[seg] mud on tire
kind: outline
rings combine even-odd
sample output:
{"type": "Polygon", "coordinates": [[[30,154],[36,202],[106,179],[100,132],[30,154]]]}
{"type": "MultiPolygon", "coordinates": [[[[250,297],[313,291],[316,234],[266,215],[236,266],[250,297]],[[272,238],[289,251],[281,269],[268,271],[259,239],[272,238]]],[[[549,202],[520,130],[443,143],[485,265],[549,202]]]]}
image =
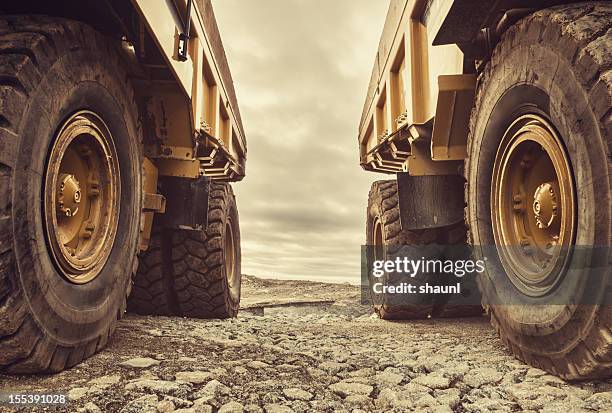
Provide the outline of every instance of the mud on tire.
{"type": "MultiPolygon", "coordinates": [[[[419,246],[418,252],[419,256],[426,255],[430,258],[439,258],[444,252],[442,248],[446,245],[461,245],[465,243],[465,227],[463,222],[447,227],[431,229],[410,231],[401,229],[398,191],[396,180],[383,180],[374,182],[369,193],[366,223],[366,237],[368,268],[372,267],[371,263],[374,259],[376,244],[381,242],[390,249],[405,246],[419,246]],[[376,240],[376,225],[380,226],[382,239],[376,240]]],[[[383,295],[379,301],[373,299],[373,309],[381,319],[412,319],[427,318],[431,316],[453,317],[477,315],[482,313],[480,306],[464,305],[446,305],[449,303],[439,301],[440,297],[429,296],[421,294],[414,294],[414,300],[409,302],[404,295],[396,304],[391,295],[383,295]]],[[[413,279],[413,284],[430,282],[435,285],[438,281],[431,275],[425,276],[421,275],[413,279]]],[[[394,284],[393,280],[386,278],[394,276],[386,274],[380,281],[394,284]]],[[[370,274],[370,285],[375,281],[370,274]]],[[[385,259],[378,256],[376,259],[385,259]]]]}
{"type": "Polygon", "coordinates": [[[56,372],[75,365],[104,347],[124,311],[131,276],[137,265],[136,255],[142,199],[141,190],[140,132],[132,88],[123,69],[118,53],[110,42],[86,25],[67,20],[43,17],[1,16],[0,21],[0,369],[15,373],[56,372]],[[96,112],[107,126],[118,153],[117,157],[121,177],[120,208],[117,230],[104,265],[94,280],[78,285],[65,278],[53,261],[46,239],[43,204],[44,180],[48,155],[59,127],[72,115],[81,110],[96,112]]]}
{"type": "Polygon", "coordinates": [[[133,292],[129,300],[129,310],[141,314],[168,315],[178,315],[199,318],[228,318],[237,316],[240,298],[240,237],[238,216],[234,194],[229,184],[212,182],[210,187],[208,217],[208,226],[205,231],[176,230],[156,228],[155,222],[149,250],[141,254],[141,265],[135,278],[133,292]],[[233,258],[227,243],[228,237],[233,237],[233,258]],[[227,275],[233,271],[234,277],[227,275]]]}
{"type": "MultiPolygon", "coordinates": [[[[602,292],[602,301],[610,304],[612,297],[610,244],[612,236],[612,193],[610,175],[612,168],[612,5],[603,1],[555,7],[539,11],[523,19],[505,33],[480,77],[475,107],[472,112],[466,169],[468,207],[467,212],[471,242],[475,245],[494,245],[491,210],[491,190],[493,163],[504,131],[515,118],[524,114],[536,114],[552,124],[562,141],[573,172],[574,185],[577,189],[575,245],[601,247],[608,252],[594,267],[609,272],[603,277],[595,277],[602,284],[590,288],[602,292]]],[[[536,300],[520,294],[522,305],[489,305],[496,302],[499,286],[508,282],[508,276],[495,260],[490,259],[486,275],[479,279],[485,306],[490,314],[491,322],[509,349],[521,360],[567,379],[581,379],[610,376],[612,372],[612,306],[585,303],[566,276],[554,292],[565,290],[575,295],[576,302],[590,305],[562,305],[545,307],[546,299],[536,300]]]]}

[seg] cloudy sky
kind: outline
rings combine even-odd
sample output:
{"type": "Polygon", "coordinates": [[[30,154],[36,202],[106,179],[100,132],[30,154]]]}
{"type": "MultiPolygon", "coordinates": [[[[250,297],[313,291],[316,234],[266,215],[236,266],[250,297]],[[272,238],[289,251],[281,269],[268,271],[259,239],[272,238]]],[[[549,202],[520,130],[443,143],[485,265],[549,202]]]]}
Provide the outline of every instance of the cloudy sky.
{"type": "Polygon", "coordinates": [[[233,77],[248,143],[247,177],[235,186],[241,223],[243,273],[266,277],[358,282],[360,269],[360,247],[365,237],[365,210],[371,181],[382,177],[361,170],[358,158],[357,129],[369,79],[389,0],[212,0],[233,77]]]}

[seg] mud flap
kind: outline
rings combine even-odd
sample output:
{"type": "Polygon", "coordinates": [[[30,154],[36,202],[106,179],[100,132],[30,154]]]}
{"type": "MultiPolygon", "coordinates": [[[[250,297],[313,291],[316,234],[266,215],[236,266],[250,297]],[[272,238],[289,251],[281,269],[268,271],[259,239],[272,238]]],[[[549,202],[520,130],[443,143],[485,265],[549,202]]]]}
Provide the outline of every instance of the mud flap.
{"type": "Polygon", "coordinates": [[[458,223],[464,219],[464,178],[458,175],[411,176],[406,171],[397,174],[401,230],[418,230],[445,227],[458,223]]]}
{"type": "Polygon", "coordinates": [[[160,186],[160,192],[166,197],[166,210],[164,214],[159,215],[160,221],[164,228],[195,230],[205,230],[208,224],[208,202],[210,183],[210,179],[206,177],[202,177],[194,179],[165,176],[159,178],[160,186]]]}

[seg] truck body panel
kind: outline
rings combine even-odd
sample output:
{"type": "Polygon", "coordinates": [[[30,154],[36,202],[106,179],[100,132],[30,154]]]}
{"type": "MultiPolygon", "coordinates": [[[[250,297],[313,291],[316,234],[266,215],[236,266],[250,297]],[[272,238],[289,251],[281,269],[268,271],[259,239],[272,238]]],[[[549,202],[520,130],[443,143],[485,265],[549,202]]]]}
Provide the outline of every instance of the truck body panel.
{"type": "MultiPolygon", "coordinates": [[[[440,1],[392,0],[376,57],[359,128],[359,139],[361,164],[365,169],[388,173],[410,170],[410,162],[426,174],[436,174],[435,169],[442,166],[423,166],[427,161],[418,152],[411,142],[423,136],[409,134],[409,125],[428,125],[434,117],[437,109],[440,75],[463,75],[464,59],[463,53],[456,44],[433,46],[432,41],[444,20],[452,2],[440,1]]],[[[427,139],[431,139],[432,123],[429,128],[427,139]]]]}

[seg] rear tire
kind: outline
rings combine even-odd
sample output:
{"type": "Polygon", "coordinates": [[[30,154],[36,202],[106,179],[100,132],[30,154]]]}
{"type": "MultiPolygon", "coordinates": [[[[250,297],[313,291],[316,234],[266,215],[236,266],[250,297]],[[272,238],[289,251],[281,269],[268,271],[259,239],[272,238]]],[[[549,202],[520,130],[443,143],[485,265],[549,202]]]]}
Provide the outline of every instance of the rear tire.
{"type": "MultiPolygon", "coordinates": [[[[401,229],[398,191],[396,180],[383,180],[374,182],[369,193],[366,226],[366,237],[368,268],[372,268],[372,260],[377,259],[386,259],[387,248],[376,250],[382,244],[389,248],[405,246],[419,246],[418,252],[419,256],[428,254],[428,258],[435,258],[440,257],[445,246],[465,244],[466,229],[463,222],[447,227],[431,229],[410,231],[401,229]]],[[[463,305],[447,306],[447,302],[440,302],[439,297],[415,294],[411,303],[406,297],[399,298],[386,294],[378,299],[372,298],[372,303],[375,313],[382,319],[420,319],[433,317],[450,317],[469,316],[483,314],[480,306],[463,305]]],[[[438,284],[435,274],[420,276],[413,279],[413,284],[423,283],[438,284]]],[[[370,275],[370,291],[372,291],[373,283],[381,281],[385,284],[397,284],[400,280],[389,279],[392,275],[387,274],[379,280],[370,275]]]]}
{"type": "Polygon", "coordinates": [[[480,79],[475,108],[472,114],[466,168],[468,187],[468,219],[472,243],[476,246],[496,246],[496,251],[505,250],[495,240],[498,209],[492,207],[492,200],[501,199],[498,193],[492,194],[495,185],[494,164],[505,133],[517,119],[535,115],[552,126],[568,159],[576,194],[574,219],[567,221],[574,234],[573,244],[579,248],[592,247],[599,248],[598,261],[582,262],[571,256],[566,268],[596,268],[584,271],[584,277],[566,276],[544,296],[530,295],[509,270],[508,259],[499,253],[489,255],[486,273],[479,279],[484,304],[490,314],[491,322],[510,350],[521,360],[567,379],[609,377],[612,372],[612,307],[608,305],[612,299],[612,277],[610,273],[610,244],[612,236],[612,193],[610,175],[612,164],[612,118],[610,109],[612,101],[611,53],[612,49],[612,5],[603,3],[582,3],[542,10],[527,17],[508,30],[496,48],[480,79]],[[513,291],[512,303],[504,300],[502,291],[513,291]],[[555,296],[572,298],[577,306],[558,300],[555,296]],[[599,298],[587,297],[582,288],[600,294],[599,298]]]}
{"type": "Polygon", "coordinates": [[[213,182],[210,186],[208,218],[208,226],[205,231],[199,231],[164,229],[154,228],[149,250],[141,254],[142,265],[135,278],[133,293],[129,300],[129,310],[141,314],[168,315],[177,315],[198,318],[228,318],[237,316],[240,298],[241,268],[240,237],[238,215],[234,194],[230,184],[213,182]]]}
{"type": "MultiPolygon", "coordinates": [[[[104,347],[123,313],[132,274],[137,264],[136,256],[142,200],[140,134],[133,91],[122,68],[120,57],[107,40],[87,26],[68,20],[42,17],[0,16],[0,367],[12,373],[56,372],[75,365],[104,347]],[[66,255],[51,248],[50,216],[49,207],[62,204],[48,203],[46,198],[57,190],[45,184],[45,179],[53,175],[50,161],[69,119],[82,122],[89,116],[96,119],[112,155],[96,158],[96,164],[87,163],[99,155],[89,132],[75,132],[73,143],[84,153],[85,164],[77,162],[81,178],[92,171],[104,171],[103,177],[118,177],[113,171],[120,170],[120,189],[113,193],[112,185],[105,178],[99,183],[80,178],[83,196],[102,200],[100,205],[120,205],[119,210],[111,208],[100,222],[95,212],[74,212],[70,219],[85,217],[98,226],[87,229],[92,242],[103,239],[103,252],[90,270],[82,279],[67,272],[66,255]],[[103,166],[111,158],[113,167],[103,166]],[[110,215],[116,217],[104,224],[110,215]],[[111,228],[101,232],[95,228],[111,228]]],[[[74,202],[93,206],[90,200],[83,201],[75,192],[74,202]]],[[[76,251],[89,243],[78,241],[76,251]]],[[[58,167],[65,177],[68,172],[58,167]]]]}

